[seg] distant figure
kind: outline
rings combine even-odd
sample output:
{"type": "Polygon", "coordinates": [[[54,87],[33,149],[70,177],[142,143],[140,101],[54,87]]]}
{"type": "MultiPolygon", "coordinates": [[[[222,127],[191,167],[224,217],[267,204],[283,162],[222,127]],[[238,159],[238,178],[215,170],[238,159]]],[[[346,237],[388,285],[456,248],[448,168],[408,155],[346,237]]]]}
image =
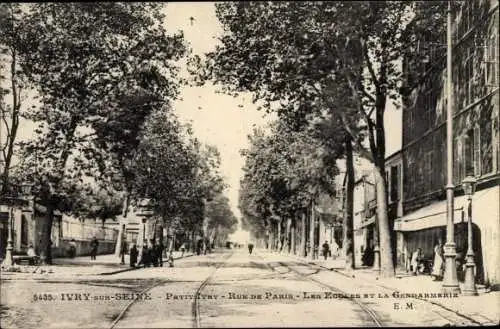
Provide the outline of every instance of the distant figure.
{"type": "Polygon", "coordinates": [[[160,239],[157,239],[156,248],[156,254],[158,265],[161,267],[163,267],[163,256],[164,246],[160,239]]]}
{"type": "Polygon", "coordinates": [[[330,251],[332,258],[337,258],[338,256],[339,251],[339,247],[336,241],[334,240],[333,240],[330,245],[330,251]]]}
{"type": "Polygon", "coordinates": [[[52,265],[52,244],[53,244],[52,240],[49,240],[48,242],[47,255],[47,259],[46,257],[47,264],[52,265]]]}
{"type": "Polygon", "coordinates": [[[419,270],[419,264],[421,261],[422,256],[421,255],[421,248],[417,248],[417,250],[413,252],[411,259],[411,267],[413,275],[417,275],[417,274],[419,270]]]}
{"type": "Polygon", "coordinates": [[[443,275],[443,255],[442,240],[438,238],[438,241],[435,246],[434,249],[434,257],[432,271],[431,275],[434,277],[433,281],[439,281],[442,279],[443,275]]]}
{"type": "Polygon", "coordinates": [[[68,254],[70,258],[74,258],[76,255],[76,241],[74,239],[70,239],[72,240],[69,242],[68,254]]]}
{"type": "Polygon", "coordinates": [[[130,267],[135,267],[135,266],[137,262],[138,254],[138,250],[135,244],[133,244],[131,249],[130,252],[130,267]]]}
{"type": "Polygon", "coordinates": [[[324,257],[324,261],[325,259],[326,261],[330,253],[330,249],[328,241],[325,240],[324,244],[322,246],[322,253],[324,257]]]}
{"type": "Polygon", "coordinates": [[[90,244],[91,248],[90,257],[91,255],[91,260],[96,260],[96,257],[99,243],[96,237],[94,236],[90,244]]]}
{"type": "Polygon", "coordinates": [[[182,243],[180,247],[181,255],[182,258],[184,255],[184,254],[186,247],[185,243],[182,243]]]}
{"type": "Polygon", "coordinates": [[[150,260],[154,267],[157,267],[158,265],[158,260],[157,247],[155,242],[156,241],[152,239],[150,240],[149,253],[150,257],[149,255],[150,260]]]}
{"type": "Polygon", "coordinates": [[[121,261],[120,264],[125,264],[125,255],[127,247],[126,242],[123,238],[121,245],[120,252],[121,261]]]}
{"type": "Polygon", "coordinates": [[[369,243],[368,245],[364,251],[362,257],[362,261],[363,265],[368,266],[373,266],[374,260],[374,252],[373,248],[369,243]]]}
{"type": "Polygon", "coordinates": [[[254,246],[252,243],[249,243],[248,246],[249,254],[253,254],[252,253],[254,246]]]}
{"type": "Polygon", "coordinates": [[[200,255],[203,249],[203,240],[201,239],[200,238],[197,242],[197,255],[200,255]]]}
{"type": "Polygon", "coordinates": [[[27,255],[31,257],[37,256],[36,255],[34,248],[32,244],[29,244],[28,250],[27,251],[27,255]]]}
{"type": "Polygon", "coordinates": [[[145,244],[142,249],[142,252],[141,261],[145,268],[146,267],[150,267],[151,266],[151,262],[150,255],[151,257],[150,251],[147,245],[145,244]]]}

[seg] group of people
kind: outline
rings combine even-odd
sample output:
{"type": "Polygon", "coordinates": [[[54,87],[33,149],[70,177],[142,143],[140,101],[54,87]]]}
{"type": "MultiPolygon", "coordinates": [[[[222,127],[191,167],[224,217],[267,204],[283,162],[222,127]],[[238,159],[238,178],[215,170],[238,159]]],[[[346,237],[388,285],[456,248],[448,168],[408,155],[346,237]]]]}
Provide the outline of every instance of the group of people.
{"type": "MultiPolygon", "coordinates": [[[[443,276],[444,268],[444,261],[443,244],[441,239],[438,239],[434,247],[433,251],[434,255],[432,264],[432,268],[430,269],[430,273],[434,281],[438,281],[442,280],[443,276]]],[[[409,266],[411,271],[413,275],[417,275],[426,271],[426,264],[422,252],[422,248],[418,248],[412,253],[409,266]]]]}
{"type": "Polygon", "coordinates": [[[152,264],[154,267],[163,266],[163,256],[164,246],[162,242],[151,239],[148,244],[143,246],[141,256],[141,258],[138,263],[139,250],[135,244],[133,244],[130,250],[130,266],[134,267],[142,265],[145,267],[151,267],[152,264]]]}

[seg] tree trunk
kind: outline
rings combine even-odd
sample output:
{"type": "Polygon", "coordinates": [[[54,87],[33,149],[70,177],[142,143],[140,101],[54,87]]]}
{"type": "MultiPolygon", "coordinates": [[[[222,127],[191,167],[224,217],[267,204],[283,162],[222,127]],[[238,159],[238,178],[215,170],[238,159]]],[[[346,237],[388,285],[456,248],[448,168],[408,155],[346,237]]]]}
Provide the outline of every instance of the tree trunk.
{"type": "Polygon", "coordinates": [[[314,206],[314,202],[315,201],[311,202],[310,222],[309,229],[309,247],[310,245],[309,252],[309,256],[311,259],[315,259],[315,223],[314,206]]]}
{"type": "Polygon", "coordinates": [[[301,233],[300,252],[300,256],[305,257],[307,253],[306,252],[306,241],[307,237],[306,233],[306,212],[304,211],[302,212],[301,213],[301,229],[300,233],[301,233]]]}
{"type": "Polygon", "coordinates": [[[344,211],[343,232],[343,251],[345,258],[345,269],[350,270],[354,269],[354,261],[355,257],[354,253],[353,232],[353,207],[354,181],[355,177],[354,172],[353,155],[352,142],[350,138],[346,138],[345,144],[346,148],[346,172],[347,178],[346,195],[344,211]]]}
{"type": "Polygon", "coordinates": [[[375,171],[377,202],[377,214],[379,234],[380,258],[381,276],[386,277],[391,277],[395,276],[395,270],[393,260],[393,251],[390,231],[387,208],[387,197],[385,179],[385,170],[376,167],[375,171]]]}
{"type": "Polygon", "coordinates": [[[274,235],[273,228],[273,224],[271,220],[269,221],[268,230],[268,244],[267,249],[268,251],[272,251],[273,249],[274,235]]]}
{"type": "Polygon", "coordinates": [[[196,252],[196,245],[195,236],[195,232],[194,229],[191,233],[191,242],[190,246],[191,248],[191,252],[194,253],[196,252]]]}
{"type": "Polygon", "coordinates": [[[291,218],[287,218],[286,222],[285,237],[285,251],[288,253],[292,252],[291,251],[291,230],[292,220],[291,218]]]}
{"type": "Polygon", "coordinates": [[[296,220],[295,217],[292,221],[291,226],[291,253],[295,255],[296,253],[296,220]]]}
{"type": "Polygon", "coordinates": [[[47,205],[45,216],[39,219],[43,220],[40,225],[41,229],[41,234],[39,243],[40,247],[40,263],[43,265],[48,265],[52,264],[52,249],[51,251],[52,246],[51,237],[52,225],[54,217],[54,213],[55,207],[49,202],[47,205]]]}
{"type": "Polygon", "coordinates": [[[278,252],[281,252],[283,248],[282,237],[282,221],[280,218],[277,224],[278,224],[278,252]]]}

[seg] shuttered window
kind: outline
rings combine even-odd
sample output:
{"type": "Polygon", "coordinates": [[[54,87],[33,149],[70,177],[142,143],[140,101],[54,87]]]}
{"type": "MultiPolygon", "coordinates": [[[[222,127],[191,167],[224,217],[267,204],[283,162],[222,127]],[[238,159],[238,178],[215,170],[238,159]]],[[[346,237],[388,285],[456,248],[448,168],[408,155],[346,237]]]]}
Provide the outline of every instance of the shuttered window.
{"type": "Polygon", "coordinates": [[[480,176],[481,174],[481,153],[480,132],[480,128],[481,127],[477,126],[473,129],[473,158],[474,172],[474,176],[480,176]]]}

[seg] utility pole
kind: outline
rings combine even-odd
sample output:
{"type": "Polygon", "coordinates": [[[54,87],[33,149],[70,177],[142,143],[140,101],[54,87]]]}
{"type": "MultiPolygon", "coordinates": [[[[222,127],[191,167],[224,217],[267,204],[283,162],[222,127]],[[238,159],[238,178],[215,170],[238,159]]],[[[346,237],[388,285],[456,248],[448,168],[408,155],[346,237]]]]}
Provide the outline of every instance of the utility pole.
{"type": "Polygon", "coordinates": [[[454,102],[452,72],[452,24],[451,1],[448,1],[447,20],[447,83],[446,87],[447,101],[447,183],[446,187],[447,207],[447,211],[446,216],[447,220],[446,237],[446,243],[444,246],[445,268],[442,287],[444,292],[460,292],[457,276],[456,259],[456,245],[454,239],[454,196],[453,173],[453,110],[454,102]]]}

